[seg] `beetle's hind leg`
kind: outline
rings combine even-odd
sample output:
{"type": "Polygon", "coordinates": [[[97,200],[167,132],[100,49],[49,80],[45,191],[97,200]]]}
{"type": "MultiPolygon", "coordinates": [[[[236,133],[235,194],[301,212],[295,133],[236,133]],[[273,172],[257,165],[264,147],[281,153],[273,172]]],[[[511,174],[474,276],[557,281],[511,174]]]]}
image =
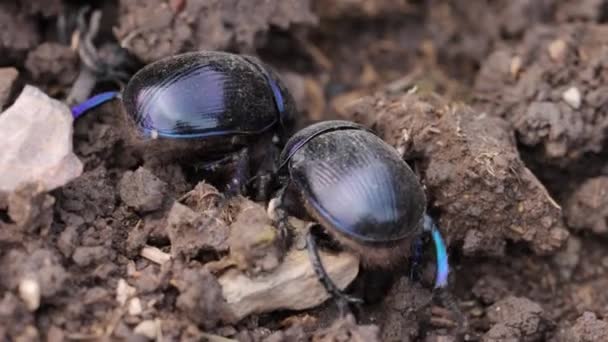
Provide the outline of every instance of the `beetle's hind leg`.
{"type": "Polygon", "coordinates": [[[332,297],[336,298],[341,315],[345,315],[348,311],[348,304],[353,303],[363,303],[362,299],[352,296],[346,294],[336,286],[327,273],[323,265],[319,255],[315,237],[314,228],[316,224],[310,227],[307,233],[307,246],[309,257],[315,272],[319,280],[326,290],[332,297]]]}
{"type": "Polygon", "coordinates": [[[447,288],[449,271],[449,263],[446,245],[442,236],[434,220],[429,215],[425,213],[424,218],[424,232],[430,235],[434,244],[437,267],[435,283],[434,289],[434,293],[438,295],[440,302],[449,309],[451,310],[457,320],[459,331],[464,331],[466,324],[466,319],[453,297],[447,288]]]}

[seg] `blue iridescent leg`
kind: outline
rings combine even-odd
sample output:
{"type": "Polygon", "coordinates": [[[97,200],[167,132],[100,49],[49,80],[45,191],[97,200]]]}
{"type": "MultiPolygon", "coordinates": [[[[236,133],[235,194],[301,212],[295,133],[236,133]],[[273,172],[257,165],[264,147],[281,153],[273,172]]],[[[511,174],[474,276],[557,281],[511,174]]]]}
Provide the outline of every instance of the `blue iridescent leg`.
{"type": "Polygon", "coordinates": [[[430,234],[432,238],[435,250],[437,267],[434,290],[439,297],[442,303],[454,313],[458,322],[458,327],[459,331],[463,331],[466,323],[465,318],[451,294],[447,291],[448,277],[450,270],[446,245],[442,236],[434,220],[427,214],[424,215],[424,231],[430,234]]]}
{"type": "Polygon", "coordinates": [[[72,115],[74,119],[76,119],[81,116],[88,111],[105,103],[117,98],[120,98],[120,93],[115,91],[107,92],[98,94],[81,103],[76,105],[71,108],[72,115]]]}
{"type": "Polygon", "coordinates": [[[447,286],[449,271],[449,264],[447,250],[444,240],[433,219],[427,214],[424,215],[424,232],[431,234],[435,250],[437,267],[435,283],[435,289],[444,288],[447,286]]]}

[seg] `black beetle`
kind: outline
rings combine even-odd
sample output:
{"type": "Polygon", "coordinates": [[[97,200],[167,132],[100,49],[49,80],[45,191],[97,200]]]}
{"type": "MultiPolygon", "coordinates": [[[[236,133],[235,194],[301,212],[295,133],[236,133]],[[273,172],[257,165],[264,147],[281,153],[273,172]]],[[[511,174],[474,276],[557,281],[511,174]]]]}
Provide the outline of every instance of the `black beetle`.
{"type": "MultiPolygon", "coordinates": [[[[426,213],[426,198],[422,188],[414,173],[396,150],[363,126],[351,122],[335,120],[317,123],[302,129],[287,142],[280,156],[278,169],[283,185],[272,202],[277,218],[280,235],[286,237],[289,231],[285,201],[289,199],[298,204],[332,237],[342,245],[359,255],[364,265],[385,269],[393,267],[410,254],[409,250],[412,243],[423,236],[423,232],[430,234],[435,245],[437,268],[435,288],[439,290],[446,288],[449,269],[446,247],[442,237],[434,222],[426,213]]],[[[314,233],[308,230],[307,241],[310,258],[318,277],[328,292],[339,299],[339,303],[358,302],[362,300],[342,293],[328,277],[319,258],[314,233]]]]}
{"type": "Polygon", "coordinates": [[[153,150],[157,158],[164,159],[185,155],[189,159],[198,158],[206,161],[204,168],[213,169],[232,162],[236,162],[236,173],[228,188],[240,190],[252,169],[260,170],[261,159],[272,164],[278,155],[279,149],[273,156],[271,147],[280,145],[288,136],[295,118],[296,108],[292,97],[275,73],[254,57],[211,51],[202,51],[182,54],[166,58],[145,66],[130,79],[122,94],[115,92],[102,93],[72,108],[72,114],[76,118],[91,109],[116,98],[122,99],[125,114],[136,138],[141,138],[147,148],[153,150]]]}

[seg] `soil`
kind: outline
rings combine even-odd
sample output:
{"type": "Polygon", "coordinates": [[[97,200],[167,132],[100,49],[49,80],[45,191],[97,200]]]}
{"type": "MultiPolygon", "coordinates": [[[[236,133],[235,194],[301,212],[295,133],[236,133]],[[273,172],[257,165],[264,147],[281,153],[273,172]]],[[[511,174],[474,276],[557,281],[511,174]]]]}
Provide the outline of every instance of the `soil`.
{"type": "MultiPolygon", "coordinates": [[[[277,271],[286,254],[263,203],[239,196],[224,202],[223,181],[200,178],[184,161],[155,161],[130,142],[118,103],[108,104],[81,117],[74,123],[74,150],[85,166],[82,176],[50,193],[31,183],[9,194],[0,193],[0,341],[122,340],[299,341],[602,341],[608,339],[608,254],[606,250],[608,227],[608,25],[608,7],[603,0],[396,1],[378,0],[273,0],[259,1],[118,0],[103,3],[100,35],[92,41],[98,45],[118,42],[143,64],[184,51],[215,49],[256,55],[279,71],[300,109],[299,127],[321,119],[342,118],[365,124],[396,149],[418,174],[427,194],[429,211],[445,234],[452,264],[449,293],[467,321],[460,330],[447,302],[434,301],[431,247],[426,251],[419,281],[410,280],[409,266],[389,271],[362,269],[348,291],[370,300],[352,307],[352,315],[341,316],[333,300],[309,310],[262,312],[237,320],[222,292],[222,272],[229,268],[255,278],[277,271]]],[[[78,36],[75,16],[84,3],[96,10],[101,2],[57,0],[46,2],[14,1],[0,4],[0,108],[8,107],[24,84],[31,84],[64,101],[85,64],[75,47],[78,36]]],[[[301,235],[294,236],[291,248],[304,249],[301,235]]],[[[96,92],[117,86],[102,79],[96,92]]],[[[326,241],[322,248],[337,247],[326,241]]]]}

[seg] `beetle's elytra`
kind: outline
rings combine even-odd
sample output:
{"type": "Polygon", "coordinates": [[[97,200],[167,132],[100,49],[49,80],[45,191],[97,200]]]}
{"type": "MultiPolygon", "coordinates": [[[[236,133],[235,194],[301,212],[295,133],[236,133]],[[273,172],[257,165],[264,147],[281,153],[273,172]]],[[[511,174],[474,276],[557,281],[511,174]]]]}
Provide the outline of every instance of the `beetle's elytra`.
{"type": "Polygon", "coordinates": [[[286,163],[291,181],[304,200],[312,217],[319,221],[325,222],[340,233],[357,240],[368,242],[394,242],[412,236],[421,225],[426,203],[425,195],[414,173],[393,148],[372,133],[353,123],[341,121],[326,121],[303,130],[290,139],[282,154],[281,164],[286,163]]]}
{"type": "Polygon", "coordinates": [[[72,108],[73,115],[77,117],[89,110],[115,98],[122,98],[125,111],[130,120],[141,135],[156,138],[189,139],[204,139],[210,137],[244,135],[257,135],[274,130],[281,132],[289,129],[294,119],[296,110],[293,98],[275,72],[254,57],[214,51],[201,51],[182,54],[165,58],[150,64],[138,71],[128,82],[123,93],[104,93],[72,108]]]}
{"type": "Polygon", "coordinates": [[[272,71],[255,58],[220,52],[193,52],[162,59],[143,68],[132,77],[124,91],[123,99],[126,111],[136,126],[143,134],[169,138],[203,138],[213,136],[244,135],[256,135],[275,127],[287,124],[293,119],[294,105],[291,97],[282,83],[272,71]]]}

